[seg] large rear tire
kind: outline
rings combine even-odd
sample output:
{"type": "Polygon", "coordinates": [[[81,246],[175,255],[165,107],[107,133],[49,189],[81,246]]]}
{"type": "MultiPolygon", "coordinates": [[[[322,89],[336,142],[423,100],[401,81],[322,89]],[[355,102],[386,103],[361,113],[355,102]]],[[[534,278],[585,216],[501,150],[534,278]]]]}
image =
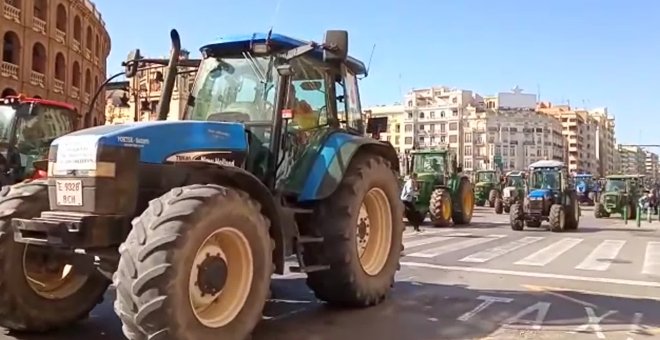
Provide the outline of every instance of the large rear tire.
{"type": "Polygon", "coordinates": [[[259,203],[249,197],[246,193],[217,185],[190,185],[177,188],[150,202],[148,207],[133,223],[133,228],[120,248],[121,257],[115,279],[117,294],[115,309],[123,324],[124,335],[130,340],[157,339],[223,339],[242,340],[248,337],[260,319],[269,292],[270,280],[273,270],[271,239],[269,235],[269,220],[262,215],[259,203]]]}
{"type": "Polygon", "coordinates": [[[429,214],[431,218],[432,223],[437,227],[446,227],[451,225],[453,204],[449,190],[443,188],[439,188],[434,190],[431,196],[429,204],[429,214]]]}
{"type": "Polygon", "coordinates": [[[49,208],[47,185],[45,180],[36,180],[3,187],[0,193],[0,325],[6,328],[19,331],[42,332],[65,327],[85,318],[96,305],[101,302],[110,281],[97,272],[83,272],[71,264],[70,258],[51,251],[47,248],[36,247],[14,242],[14,235],[11,225],[12,218],[23,218],[27,219],[36,217],[49,208]]]}
{"type": "Polygon", "coordinates": [[[580,208],[578,204],[576,194],[571,192],[570,197],[570,204],[566,210],[566,230],[577,230],[579,225],[580,217],[580,208]]]}
{"type": "Polygon", "coordinates": [[[325,238],[322,245],[309,244],[304,247],[304,258],[308,265],[329,265],[330,269],[308,273],[307,284],[314,292],[316,297],[333,305],[348,307],[366,307],[378,304],[385,299],[393,286],[395,273],[400,267],[399,259],[403,247],[402,242],[403,224],[401,219],[403,206],[399,198],[399,191],[395,173],[387,160],[380,156],[366,153],[357,155],[351,162],[347,171],[337,189],[331,196],[320,202],[308,226],[316,235],[325,238]]]}
{"type": "Polygon", "coordinates": [[[454,224],[459,225],[463,225],[470,224],[474,211],[474,203],[475,199],[473,190],[468,178],[462,177],[459,184],[457,196],[457,201],[453,205],[453,213],[452,217],[454,224]]]}

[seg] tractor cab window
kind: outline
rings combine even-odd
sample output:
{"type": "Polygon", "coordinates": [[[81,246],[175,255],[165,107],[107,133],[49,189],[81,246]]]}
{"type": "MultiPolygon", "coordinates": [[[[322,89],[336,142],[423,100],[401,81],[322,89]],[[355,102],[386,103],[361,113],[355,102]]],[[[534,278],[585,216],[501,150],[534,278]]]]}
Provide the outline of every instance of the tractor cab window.
{"type": "Polygon", "coordinates": [[[271,122],[274,113],[275,83],[277,72],[272,71],[273,67],[270,57],[255,56],[247,57],[240,56],[228,58],[209,57],[200,64],[197,78],[193,87],[186,114],[186,119],[197,120],[237,122],[252,123],[257,122],[271,122]]]}
{"type": "Polygon", "coordinates": [[[1,104],[0,107],[0,142],[9,142],[11,137],[11,132],[13,121],[16,115],[16,109],[17,111],[16,105],[1,104]]]}
{"type": "Polygon", "coordinates": [[[561,187],[561,176],[560,172],[551,170],[537,170],[532,173],[532,178],[530,186],[531,189],[542,189],[559,190],[561,187]]]}
{"type": "Polygon", "coordinates": [[[326,70],[323,64],[312,58],[303,56],[291,60],[291,65],[293,69],[293,74],[287,94],[286,107],[293,111],[293,118],[289,124],[289,130],[308,130],[327,125],[328,121],[327,98],[327,83],[326,70]]]}
{"type": "Polygon", "coordinates": [[[413,172],[416,173],[430,173],[428,172],[444,173],[445,166],[444,161],[444,157],[440,155],[426,154],[419,154],[414,156],[413,172]]]}
{"type": "Polygon", "coordinates": [[[75,126],[75,113],[67,109],[58,107],[43,105],[35,105],[29,115],[20,115],[16,125],[16,147],[21,156],[22,165],[29,167],[34,160],[40,159],[46,157],[51,143],[55,139],[74,130],[75,126]]]}
{"type": "Polygon", "coordinates": [[[347,125],[349,128],[357,130],[360,134],[364,134],[364,123],[360,105],[360,100],[358,86],[358,80],[355,74],[350,71],[347,67],[343,66],[344,82],[344,98],[346,117],[347,125]]]}
{"type": "Polygon", "coordinates": [[[607,179],[605,186],[605,191],[608,192],[625,192],[626,190],[626,184],[624,179],[607,179]]]}
{"type": "Polygon", "coordinates": [[[506,180],[506,186],[521,187],[524,185],[523,178],[519,176],[508,176],[506,180]]]}
{"type": "Polygon", "coordinates": [[[489,172],[481,172],[477,174],[476,182],[496,182],[495,175],[495,173],[489,172]]]}

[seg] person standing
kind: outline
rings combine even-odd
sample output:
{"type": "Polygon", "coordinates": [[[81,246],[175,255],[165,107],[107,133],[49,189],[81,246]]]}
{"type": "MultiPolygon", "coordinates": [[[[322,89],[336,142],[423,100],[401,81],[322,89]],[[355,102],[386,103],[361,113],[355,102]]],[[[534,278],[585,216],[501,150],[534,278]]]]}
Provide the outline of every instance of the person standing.
{"type": "Polygon", "coordinates": [[[404,184],[401,194],[401,199],[404,204],[405,208],[405,215],[407,218],[409,223],[413,225],[414,231],[420,232],[420,226],[423,221],[420,217],[414,205],[415,200],[418,194],[416,185],[417,173],[412,173],[407,179],[404,184]]]}

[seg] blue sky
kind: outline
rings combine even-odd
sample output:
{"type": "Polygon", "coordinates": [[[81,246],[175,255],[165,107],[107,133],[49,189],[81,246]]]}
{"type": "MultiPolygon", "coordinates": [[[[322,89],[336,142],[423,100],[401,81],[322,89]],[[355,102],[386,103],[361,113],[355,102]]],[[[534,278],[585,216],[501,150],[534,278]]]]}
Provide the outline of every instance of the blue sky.
{"type": "Polygon", "coordinates": [[[272,24],[276,32],[304,39],[320,41],[326,29],[347,29],[350,33],[350,53],[367,62],[374,44],[376,45],[369,77],[361,82],[363,105],[386,104],[401,101],[402,93],[411,88],[441,85],[470,89],[484,95],[507,91],[517,85],[532,94],[540,88],[541,100],[587,107],[607,106],[617,119],[617,138],[620,143],[660,143],[659,124],[650,124],[659,114],[656,100],[660,94],[660,1],[566,0],[536,1],[496,0],[383,0],[377,1],[334,0],[328,5],[308,0],[191,0],[184,2],[169,0],[135,0],[131,1],[95,0],[102,12],[112,39],[112,50],[108,63],[108,72],[120,71],[120,64],[130,49],[138,47],[146,54],[154,56],[168,55],[169,29],[179,29],[184,46],[198,55],[198,47],[222,35],[267,31],[272,24]]]}

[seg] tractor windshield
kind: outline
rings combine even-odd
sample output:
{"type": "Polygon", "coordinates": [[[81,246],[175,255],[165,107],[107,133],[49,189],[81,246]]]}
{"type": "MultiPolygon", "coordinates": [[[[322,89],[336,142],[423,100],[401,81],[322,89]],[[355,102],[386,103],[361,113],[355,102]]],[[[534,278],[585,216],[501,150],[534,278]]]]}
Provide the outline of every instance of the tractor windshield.
{"type": "Polygon", "coordinates": [[[273,116],[275,93],[274,85],[277,72],[272,72],[273,65],[269,56],[239,56],[241,57],[223,58],[210,57],[204,60],[200,65],[196,81],[191,94],[190,106],[186,115],[187,119],[198,120],[245,122],[270,122],[273,116]]]}
{"type": "Polygon", "coordinates": [[[436,154],[418,154],[414,156],[413,173],[430,173],[434,172],[436,173],[440,172],[440,173],[444,172],[444,155],[436,154]]]}
{"type": "Polygon", "coordinates": [[[605,191],[608,192],[625,192],[626,190],[626,184],[624,179],[607,179],[605,187],[605,191]]]}
{"type": "Polygon", "coordinates": [[[481,172],[477,174],[476,182],[478,183],[481,182],[495,182],[495,173],[493,172],[481,172]]]}
{"type": "Polygon", "coordinates": [[[541,189],[560,190],[561,180],[560,172],[551,170],[535,170],[532,174],[530,184],[530,189],[541,189]]]}
{"type": "Polygon", "coordinates": [[[17,110],[16,105],[2,104],[0,107],[0,142],[9,142],[11,135],[12,124],[14,119],[16,115],[17,110]]]}
{"type": "Polygon", "coordinates": [[[508,176],[506,180],[506,186],[509,187],[520,187],[524,186],[523,178],[520,176],[508,176]]]}
{"type": "Polygon", "coordinates": [[[16,125],[16,147],[19,153],[26,157],[36,159],[45,157],[52,141],[57,138],[74,130],[75,128],[75,113],[67,109],[55,106],[39,104],[37,105],[32,105],[32,111],[28,114],[20,115],[16,125]]]}

